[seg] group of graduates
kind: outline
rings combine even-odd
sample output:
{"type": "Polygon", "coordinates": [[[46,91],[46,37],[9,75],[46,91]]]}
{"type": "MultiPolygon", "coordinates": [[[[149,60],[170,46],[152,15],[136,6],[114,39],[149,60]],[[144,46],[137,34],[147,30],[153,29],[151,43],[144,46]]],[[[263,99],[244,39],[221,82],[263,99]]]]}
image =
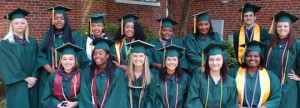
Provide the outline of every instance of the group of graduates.
{"type": "Polygon", "coordinates": [[[104,32],[106,14],[97,13],[89,15],[89,29],[88,36],[84,37],[77,32],[71,31],[67,14],[71,9],[63,6],[57,6],[47,9],[53,13],[49,29],[44,35],[39,45],[34,38],[30,38],[28,24],[25,18],[30,13],[25,10],[18,8],[3,18],[10,20],[8,33],[0,42],[0,69],[5,87],[7,108],[111,108],[215,108],[299,108],[299,93],[300,41],[294,38],[291,25],[300,18],[282,10],[272,18],[272,28],[268,29],[262,28],[256,21],[256,14],[262,7],[247,3],[240,9],[243,25],[234,35],[234,49],[239,66],[229,70],[228,63],[228,45],[223,44],[219,34],[213,30],[208,10],[194,15],[194,31],[186,36],[184,40],[174,37],[173,27],[177,22],[169,18],[162,18],[157,20],[160,24],[159,37],[149,43],[145,42],[146,37],[140,25],[137,21],[139,17],[132,14],[128,14],[118,19],[122,24],[113,38],[104,32]]]}

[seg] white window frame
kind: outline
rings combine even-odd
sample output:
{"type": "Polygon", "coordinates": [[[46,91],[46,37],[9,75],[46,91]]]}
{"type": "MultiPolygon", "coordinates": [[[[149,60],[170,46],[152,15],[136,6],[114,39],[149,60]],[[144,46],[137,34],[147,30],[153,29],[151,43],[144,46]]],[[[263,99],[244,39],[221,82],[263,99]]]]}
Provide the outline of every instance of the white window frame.
{"type": "Polygon", "coordinates": [[[120,3],[131,4],[143,5],[154,6],[160,6],[160,2],[156,1],[158,2],[152,2],[140,1],[126,0],[115,0],[116,3],[120,3]]]}

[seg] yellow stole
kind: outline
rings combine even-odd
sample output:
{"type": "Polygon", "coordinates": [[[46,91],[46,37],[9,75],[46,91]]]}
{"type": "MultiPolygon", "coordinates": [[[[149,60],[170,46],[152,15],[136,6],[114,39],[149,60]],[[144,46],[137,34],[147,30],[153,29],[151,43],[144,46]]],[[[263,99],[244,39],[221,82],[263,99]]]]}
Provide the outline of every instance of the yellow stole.
{"type": "MultiPolygon", "coordinates": [[[[238,52],[238,60],[241,65],[243,62],[244,56],[243,58],[244,54],[246,48],[241,46],[241,45],[245,44],[245,25],[243,24],[240,30],[239,37],[238,52]]],[[[254,33],[253,40],[260,41],[260,27],[259,25],[255,23],[254,26],[254,33]]]]}
{"type": "MultiPolygon", "coordinates": [[[[259,103],[258,105],[260,106],[264,104],[267,100],[270,94],[270,79],[266,69],[265,68],[261,70],[259,70],[259,78],[261,91],[261,95],[260,98],[259,103]]],[[[239,104],[243,104],[244,94],[244,88],[246,77],[245,78],[246,73],[246,69],[241,67],[239,69],[235,80],[236,80],[237,89],[238,93],[238,98],[239,104]]]]}
{"type": "Polygon", "coordinates": [[[121,55],[120,51],[122,51],[122,46],[123,42],[121,41],[119,41],[115,43],[115,44],[116,58],[118,63],[120,64],[120,55],[121,55]]]}

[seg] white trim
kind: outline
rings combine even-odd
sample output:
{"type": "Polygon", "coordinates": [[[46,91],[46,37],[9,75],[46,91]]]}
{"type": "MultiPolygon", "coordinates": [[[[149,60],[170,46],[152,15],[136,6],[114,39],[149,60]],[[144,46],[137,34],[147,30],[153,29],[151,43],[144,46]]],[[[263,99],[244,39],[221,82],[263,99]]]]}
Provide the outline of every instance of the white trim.
{"type": "Polygon", "coordinates": [[[116,3],[120,3],[133,4],[143,5],[156,6],[160,6],[160,2],[150,2],[138,1],[124,0],[115,0],[116,3]]]}

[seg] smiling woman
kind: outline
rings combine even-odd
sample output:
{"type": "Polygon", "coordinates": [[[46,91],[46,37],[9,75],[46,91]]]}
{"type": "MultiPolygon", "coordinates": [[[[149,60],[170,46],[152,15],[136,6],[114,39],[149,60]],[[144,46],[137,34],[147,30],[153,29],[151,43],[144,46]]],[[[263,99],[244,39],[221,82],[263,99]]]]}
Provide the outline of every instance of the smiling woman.
{"type": "Polygon", "coordinates": [[[79,47],[70,43],[67,43],[57,48],[56,50],[62,54],[60,61],[61,63],[58,69],[54,73],[50,75],[45,86],[45,90],[43,93],[41,101],[44,107],[48,108],[53,107],[62,108],[60,107],[65,107],[78,108],[78,99],[80,87],[81,75],[81,71],[79,68],[76,56],[75,57],[76,53],[82,50],[83,49],[79,47]]]}
{"type": "Polygon", "coordinates": [[[246,45],[242,45],[245,47],[247,46],[243,63],[242,63],[241,67],[233,69],[230,71],[230,75],[236,80],[236,83],[238,95],[238,101],[239,107],[251,107],[249,108],[256,107],[278,108],[280,103],[281,97],[281,87],[280,82],[277,76],[271,71],[264,68],[264,64],[262,49],[266,47],[267,45],[257,41],[252,41],[246,45]]]}
{"type": "Polygon", "coordinates": [[[29,28],[25,16],[29,15],[30,13],[23,9],[17,8],[17,9],[8,14],[4,18],[11,21],[9,26],[9,30],[7,34],[0,42],[0,71],[2,75],[3,81],[5,88],[5,93],[7,105],[8,108],[16,108],[20,107],[27,108],[36,108],[38,104],[38,81],[39,75],[38,77],[37,66],[38,46],[35,39],[29,36],[29,28]]]}

